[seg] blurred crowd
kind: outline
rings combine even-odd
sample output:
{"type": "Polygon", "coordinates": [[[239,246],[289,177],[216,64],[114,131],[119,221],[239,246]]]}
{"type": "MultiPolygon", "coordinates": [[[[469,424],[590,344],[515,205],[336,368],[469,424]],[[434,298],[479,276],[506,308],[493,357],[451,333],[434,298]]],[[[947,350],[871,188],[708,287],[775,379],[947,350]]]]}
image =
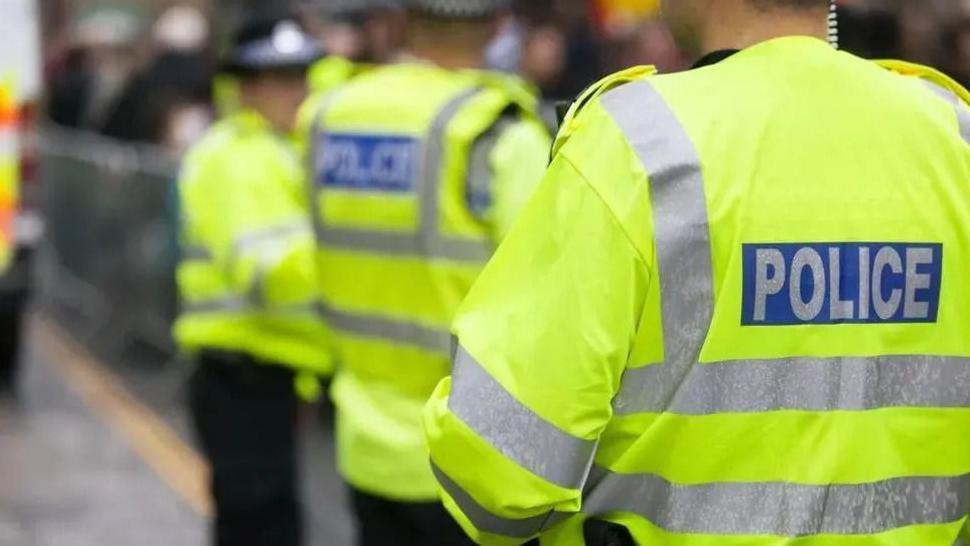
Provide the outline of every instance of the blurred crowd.
{"type": "Polygon", "coordinates": [[[871,58],[896,58],[933,66],[942,70],[965,85],[970,84],[970,3],[965,0],[859,0],[845,2],[841,9],[840,20],[843,47],[863,56],[871,58]]]}
{"type": "MultiPolygon", "coordinates": [[[[159,143],[183,151],[215,117],[212,91],[223,30],[213,23],[229,20],[215,8],[207,13],[189,4],[177,4],[160,11],[152,22],[122,9],[103,9],[80,16],[48,39],[49,116],[56,124],[95,131],[121,140],[159,143]]],[[[489,68],[518,73],[537,87],[548,104],[570,99],[602,75],[636,64],[654,64],[664,73],[684,69],[692,62],[676,47],[667,28],[656,17],[656,1],[518,0],[499,30],[486,60],[489,68]]],[[[938,67],[965,84],[970,84],[970,3],[965,0],[845,0],[840,3],[841,47],[871,58],[900,58],[938,67]]],[[[303,8],[307,26],[315,31],[328,52],[361,63],[392,60],[404,38],[400,12],[388,8],[384,17],[360,17],[352,2],[338,0],[303,8]]]]}
{"type": "Polygon", "coordinates": [[[49,54],[46,74],[49,84],[48,115],[53,122],[66,127],[92,130],[107,136],[129,141],[165,143],[182,149],[202,132],[211,119],[212,81],[215,71],[209,19],[195,7],[178,5],[160,14],[150,30],[150,40],[144,40],[145,30],[136,16],[124,11],[103,10],[80,18],[66,31],[49,54]]]}

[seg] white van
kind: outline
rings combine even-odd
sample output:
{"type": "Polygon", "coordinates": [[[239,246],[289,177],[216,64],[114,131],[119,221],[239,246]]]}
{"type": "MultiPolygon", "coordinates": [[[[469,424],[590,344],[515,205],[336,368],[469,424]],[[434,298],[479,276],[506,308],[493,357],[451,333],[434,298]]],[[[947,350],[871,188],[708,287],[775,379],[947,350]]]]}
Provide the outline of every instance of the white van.
{"type": "Polygon", "coordinates": [[[4,45],[0,48],[0,78],[13,77],[21,127],[18,145],[21,166],[19,183],[20,207],[15,224],[17,248],[12,266],[0,279],[0,368],[14,369],[17,357],[22,319],[31,287],[30,263],[43,232],[43,222],[39,212],[41,195],[38,186],[36,154],[36,126],[38,110],[42,96],[43,72],[38,0],[0,0],[0,36],[4,45]]]}
{"type": "Polygon", "coordinates": [[[42,54],[41,49],[39,12],[37,8],[37,0],[0,0],[0,34],[3,38],[4,47],[0,48],[0,72],[13,72],[16,76],[19,91],[18,96],[22,104],[36,101],[40,98],[42,87],[42,54]]]}
{"type": "Polygon", "coordinates": [[[21,196],[24,206],[17,223],[17,237],[19,243],[34,246],[41,236],[42,225],[36,211],[37,201],[35,151],[34,143],[37,114],[42,96],[43,82],[42,48],[37,0],[0,0],[0,34],[3,38],[4,46],[0,48],[0,77],[13,74],[18,103],[21,109],[22,131],[22,167],[21,196]]]}

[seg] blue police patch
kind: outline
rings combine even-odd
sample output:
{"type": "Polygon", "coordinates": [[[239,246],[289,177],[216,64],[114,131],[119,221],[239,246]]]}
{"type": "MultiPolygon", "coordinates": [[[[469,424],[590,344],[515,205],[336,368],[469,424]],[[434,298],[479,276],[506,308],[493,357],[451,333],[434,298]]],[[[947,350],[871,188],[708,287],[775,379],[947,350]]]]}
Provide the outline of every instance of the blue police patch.
{"type": "Polygon", "coordinates": [[[317,139],[317,157],[323,159],[318,161],[316,168],[316,180],[318,185],[351,190],[406,193],[414,190],[417,177],[419,141],[411,137],[380,135],[342,134],[326,134],[317,139]]]}
{"type": "Polygon", "coordinates": [[[861,323],[933,323],[937,321],[942,280],[943,245],[932,243],[802,243],[796,244],[743,244],[743,286],[742,325],[783,325],[861,323]]]}

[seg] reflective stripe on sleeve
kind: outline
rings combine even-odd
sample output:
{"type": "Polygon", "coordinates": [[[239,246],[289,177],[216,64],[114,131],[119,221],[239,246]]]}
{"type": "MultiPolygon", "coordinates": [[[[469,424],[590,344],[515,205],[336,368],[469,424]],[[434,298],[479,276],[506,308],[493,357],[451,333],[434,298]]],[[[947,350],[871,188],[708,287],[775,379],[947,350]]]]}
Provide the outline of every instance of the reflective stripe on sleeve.
{"type": "Polygon", "coordinates": [[[930,90],[950,104],[954,109],[956,113],[962,138],[970,145],[970,107],[959,97],[951,91],[940,86],[928,80],[923,79],[922,81],[930,90]]]}
{"type": "MultiPolygon", "coordinates": [[[[265,228],[248,231],[236,238],[232,245],[232,254],[236,256],[268,244],[273,244],[282,247],[286,245],[286,239],[296,236],[305,235],[312,237],[312,228],[308,222],[299,221],[270,226],[265,228]]],[[[188,261],[210,261],[214,259],[213,253],[206,246],[195,244],[181,246],[181,259],[188,261]]]]}
{"type": "Polygon", "coordinates": [[[321,313],[331,327],[339,331],[401,344],[416,346],[427,350],[441,353],[445,355],[450,354],[451,348],[451,334],[445,329],[440,330],[412,322],[407,322],[374,315],[367,315],[338,310],[327,305],[320,304],[321,313]]]}
{"type": "Polygon", "coordinates": [[[664,363],[652,369],[657,384],[669,387],[665,392],[655,393],[656,386],[645,391],[637,381],[624,380],[615,401],[617,408],[637,405],[645,395],[669,398],[684,377],[696,363],[711,322],[713,305],[712,259],[703,175],[697,151],[678,119],[659,93],[649,81],[637,81],[617,88],[603,95],[601,103],[621,130],[644,167],[649,182],[662,304],[664,363]]]}
{"type": "Polygon", "coordinates": [[[180,258],[184,261],[212,261],[213,256],[209,249],[200,245],[183,245],[180,250],[180,258]]]}
{"type": "Polygon", "coordinates": [[[884,481],[854,485],[805,485],[775,482],[759,483],[721,483],[698,485],[675,485],[656,475],[626,475],[607,473],[584,502],[584,512],[592,515],[618,511],[637,514],[669,532],[726,535],[771,535],[793,537],[826,534],[848,535],[877,533],[912,525],[950,523],[965,518],[970,510],[970,476],[897,478],[884,481]]]}
{"type": "Polygon", "coordinates": [[[552,483],[568,489],[581,489],[592,462],[596,442],[575,437],[553,425],[522,404],[497,381],[460,345],[455,358],[449,409],[481,438],[505,456],[530,472],[552,483]]]}
{"type": "Polygon", "coordinates": [[[273,314],[300,314],[319,315],[319,310],[316,302],[306,302],[283,305],[262,307],[254,304],[250,299],[239,296],[229,296],[222,298],[197,301],[185,301],[180,304],[180,313],[184,315],[222,313],[236,313],[255,312],[273,314]]]}
{"type": "Polygon", "coordinates": [[[615,410],[617,415],[668,412],[686,415],[705,415],[734,412],[762,412],[782,410],[824,411],[841,410],[866,410],[893,407],[934,407],[961,408],[970,407],[970,358],[923,356],[886,356],[870,358],[797,358],[774,360],[746,360],[696,365],[688,373],[686,378],[675,385],[663,383],[668,379],[658,365],[652,365],[627,371],[624,377],[624,389],[629,395],[617,400],[615,410]]]}
{"type": "Polygon", "coordinates": [[[239,236],[233,243],[233,252],[236,254],[242,254],[254,248],[269,244],[285,244],[285,240],[291,237],[303,235],[312,236],[312,229],[309,223],[304,221],[296,221],[275,225],[260,229],[248,231],[239,236]]]}
{"type": "Polygon", "coordinates": [[[502,536],[525,539],[539,533],[552,518],[552,512],[542,515],[524,519],[516,519],[504,518],[493,514],[479,504],[466,492],[449,478],[442,470],[432,463],[432,470],[441,487],[451,497],[462,512],[479,531],[502,536]]]}
{"type": "Polygon", "coordinates": [[[180,306],[180,311],[182,315],[196,314],[243,312],[251,309],[250,303],[246,298],[240,297],[230,296],[225,298],[199,301],[190,301],[182,302],[180,306]]]}

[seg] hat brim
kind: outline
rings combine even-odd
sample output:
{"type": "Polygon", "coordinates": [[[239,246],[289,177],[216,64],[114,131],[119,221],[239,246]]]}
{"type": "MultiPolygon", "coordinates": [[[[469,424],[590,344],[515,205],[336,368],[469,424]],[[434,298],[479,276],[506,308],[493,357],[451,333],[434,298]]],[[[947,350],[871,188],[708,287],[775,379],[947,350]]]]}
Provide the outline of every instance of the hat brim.
{"type": "Polygon", "coordinates": [[[314,64],[325,57],[321,54],[313,58],[307,58],[296,61],[269,63],[250,63],[242,62],[237,59],[231,59],[224,62],[219,67],[221,72],[233,75],[247,75],[263,73],[282,72],[290,72],[307,71],[314,64]]]}

